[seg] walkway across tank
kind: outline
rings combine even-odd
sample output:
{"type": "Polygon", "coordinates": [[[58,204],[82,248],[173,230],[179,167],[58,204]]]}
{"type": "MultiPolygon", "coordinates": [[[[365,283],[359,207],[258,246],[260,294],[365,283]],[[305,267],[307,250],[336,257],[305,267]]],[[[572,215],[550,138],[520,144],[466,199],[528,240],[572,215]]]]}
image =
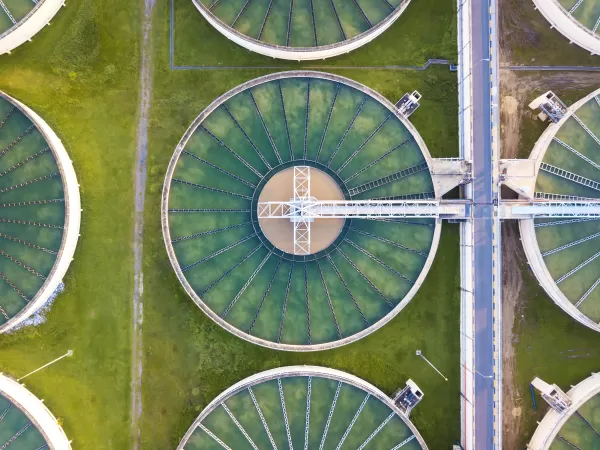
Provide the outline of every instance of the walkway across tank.
{"type": "MultiPolygon", "coordinates": [[[[534,150],[532,157],[541,157],[536,183],[535,192],[536,198],[563,200],[584,200],[589,199],[596,201],[600,199],[600,89],[569,109],[572,111],[559,124],[555,131],[551,129],[552,135],[540,140],[543,148],[534,150]]],[[[535,234],[540,253],[551,280],[568,301],[574,306],[574,312],[584,315],[591,324],[598,324],[600,320],[600,220],[592,218],[535,219],[535,234]]]]}
{"type": "Polygon", "coordinates": [[[70,450],[71,446],[69,442],[57,420],[41,401],[16,381],[0,373],[0,448],[10,450],[39,450],[43,449],[62,450],[70,450]]]}
{"type": "Polygon", "coordinates": [[[41,118],[19,102],[0,92],[0,332],[9,330],[24,320],[45,302],[56,290],[72,259],[79,232],[80,201],[77,182],[73,168],[64,148],[57,137],[41,118]]]}
{"type": "Polygon", "coordinates": [[[210,23],[226,36],[242,46],[259,53],[278,58],[297,60],[321,59],[349,52],[369,42],[383,32],[399,17],[411,0],[356,0],[352,1],[338,0],[324,1],[300,0],[193,0],[196,7],[210,23]]]}
{"type": "Polygon", "coordinates": [[[319,188],[347,199],[407,199],[436,198],[428,165],[430,154],[413,126],[399,115],[394,106],[374,91],[348,79],[318,72],[285,72],[252,80],[217,99],[196,119],[179,144],[169,166],[163,193],[163,233],[171,262],[184,288],[203,311],[229,331],[256,344],[287,350],[306,351],[335,347],[357,340],[387,323],[411,300],[426,276],[438,245],[441,222],[433,219],[348,219],[322,232],[314,229],[310,238],[319,243],[318,252],[303,256],[291,253],[257,217],[257,202],[267,192],[284,192],[285,187],[276,185],[291,167],[308,166],[318,171],[324,181],[319,188]]]}
{"type": "Polygon", "coordinates": [[[266,371],[250,377],[229,388],[208,405],[187,432],[177,450],[242,449],[271,449],[275,448],[373,450],[404,450],[427,449],[423,439],[410,421],[388,396],[370,384],[354,376],[332,369],[308,366],[293,366],[266,371]]]}

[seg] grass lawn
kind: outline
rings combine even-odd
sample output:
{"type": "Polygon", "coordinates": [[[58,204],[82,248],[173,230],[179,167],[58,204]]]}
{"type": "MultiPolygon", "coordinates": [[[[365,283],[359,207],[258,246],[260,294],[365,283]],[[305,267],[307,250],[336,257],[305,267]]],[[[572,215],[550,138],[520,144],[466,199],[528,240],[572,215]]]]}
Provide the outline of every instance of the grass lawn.
{"type": "Polygon", "coordinates": [[[500,29],[500,44],[511,65],[585,65],[596,66],[600,65],[600,57],[592,55],[587,51],[573,44],[556,29],[551,29],[549,23],[539,11],[535,10],[533,0],[501,0],[501,13],[499,21],[500,29]]]}
{"type": "MultiPolygon", "coordinates": [[[[456,28],[456,2],[445,0],[413,0],[407,9],[387,31],[369,44],[348,54],[326,61],[318,60],[309,65],[371,66],[376,65],[423,65],[430,57],[457,61],[456,28]],[[435,27],[430,25],[435,19],[435,27]]],[[[226,38],[208,23],[189,0],[172,0],[174,4],[174,28],[175,66],[197,65],[202,66],[259,66],[296,67],[300,64],[289,61],[279,60],[249,52],[226,38]]],[[[159,7],[164,10],[164,4],[159,7]]]]}
{"type": "MultiPolygon", "coordinates": [[[[76,355],[30,378],[26,385],[58,415],[76,449],[125,449],[130,447],[131,296],[132,288],[133,167],[139,98],[139,21],[142,4],[100,0],[71,0],[47,29],[12,55],[0,57],[0,88],[37,110],[61,137],[72,159],[80,181],[83,206],[82,234],[75,259],[65,279],[66,291],[58,297],[44,325],[0,338],[0,370],[17,377],[73,348],[76,355]]],[[[225,332],[207,318],[183,292],[168,261],[160,232],[159,202],[166,166],[179,139],[196,115],[217,96],[244,81],[267,73],[263,70],[169,71],[168,2],[163,0],[156,5],[154,31],[154,72],[148,172],[144,281],[144,355],[142,449],[173,449],[200,410],[216,395],[235,381],[258,371],[282,365],[319,364],[344,370],[362,377],[390,394],[411,376],[425,391],[426,398],[411,416],[432,449],[447,448],[460,436],[459,397],[459,319],[458,226],[445,224],[437,259],[424,287],[398,318],[372,336],[338,350],[302,355],[270,351],[249,344],[225,332]],[[413,353],[419,348],[451,379],[447,384],[413,353]]],[[[435,156],[457,156],[457,76],[442,66],[423,72],[380,70],[338,70],[339,74],[367,84],[394,101],[407,91],[418,89],[424,96],[420,110],[411,118],[435,156]]],[[[366,48],[335,60],[330,64],[421,64],[431,57],[454,58],[455,48],[454,1],[415,0],[395,27],[366,48]],[[423,26],[434,14],[439,27],[423,26]]],[[[188,17],[201,27],[178,33],[178,64],[263,64],[262,58],[237,48],[203,22],[198,12],[188,17]]]]}
{"type": "Polygon", "coordinates": [[[64,425],[67,434],[77,449],[126,449],[129,442],[129,405],[132,268],[131,257],[133,190],[132,176],[138,99],[138,55],[139,5],[110,0],[72,0],[39,36],[10,55],[0,57],[0,89],[21,100],[38,112],[59,135],[73,160],[80,184],[83,210],[81,236],[74,260],[65,279],[66,290],[55,302],[44,325],[0,337],[0,371],[19,377],[73,348],[74,356],[27,379],[27,386],[47,404],[64,425]]]}

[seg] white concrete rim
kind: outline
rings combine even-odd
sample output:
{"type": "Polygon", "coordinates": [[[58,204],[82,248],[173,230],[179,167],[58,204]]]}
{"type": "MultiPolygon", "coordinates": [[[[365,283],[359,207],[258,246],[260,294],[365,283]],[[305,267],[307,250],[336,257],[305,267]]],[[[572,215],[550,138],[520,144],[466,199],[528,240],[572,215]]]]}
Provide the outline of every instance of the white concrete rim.
{"type": "Polygon", "coordinates": [[[410,121],[401,116],[395,106],[379,93],[357,82],[347,78],[327,73],[311,71],[292,71],[275,73],[254,79],[240,85],[224,94],[211,103],[192,123],[178,144],[168,166],[163,187],[161,211],[161,219],[164,241],[171,264],[180,282],[187,293],[202,311],[223,328],[235,335],[249,342],[272,349],[302,352],[326,350],[343,346],[369,335],[384,326],[400,313],[410,302],[420,288],[429,272],[439,245],[441,233],[441,219],[436,220],[431,247],[424,265],[418,277],[409,291],[395,308],[382,318],[362,331],[346,338],[326,343],[310,345],[294,345],[271,342],[248,334],[232,326],[209,308],[197,294],[188,282],[182,271],[172,246],[168,217],[168,206],[170,186],[177,162],[188,141],[198,127],[219,105],[240,92],[260,84],[279,79],[295,77],[300,78],[310,77],[324,79],[348,85],[370,95],[379,101],[403,123],[412,134],[420,148],[426,160],[431,172],[431,156],[422,138],[410,121]]]}
{"type": "Polygon", "coordinates": [[[244,379],[225,390],[206,406],[185,434],[176,450],[183,450],[192,434],[200,423],[217,407],[223,402],[239,392],[256,385],[273,379],[302,376],[306,377],[310,376],[330,379],[343,382],[349,384],[369,393],[392,409],[403,421],[406,424],[417,439],[423,450],[428,450],[426,443],[414,425],[406,415],[396,406],[391,398],[373,385],[358,377],[342,371],[325,367],[304,365],[290,366],[272,369],[261,372],[244,379]]]}
{"type": "Polygon", "coordinates": [[[11,401],[11,403],[22,411],[42,434],[51,450],[71,450],[70,442],[56,418],[43,402],[18,382],[0,372],[0,393],[11,401]]]}
{"type": "Polygon", "coordinates": [[[40,116],[19,101],[0,91],[0,96],[13,104],[34,124],[45,139],[53,154],[60,172],[65,200],[65,222],[61,246],[53,266],[44,283],[30,302],[18,313],[0,327],[0,334],[9,331],[24,321],[43,305],[56,290],[67,271],[70,264],[73,259],[79,236],[81,219],[81,203],[78,183],[74,168],[67,152],[59,138],[40,116]]]}
{"type": "Polygon", "coordinates": [[[223,22],[216,16],[199,0],[192,0],[198,10],[213,27],[230,40],[247,49],[263,55],[286,60],[306,61],[310,60],[325,59],[347,53],[369,43],[389,28],[400,16],[408,6],[411,0],[405,0],[388,16],[372,28],[354,37],[338,43],[315,47],[292,47],[269,44],[247,36],[239,32],[223,22]]]}
{"type": "MultiPolygon", "coordinates": [[[[600,325],[582,313],[565,295],[555,282],[547,268],[537,241],[533,219],[519,220],[521,239],[529,263],[539,283],[554,302],[562,309],[579,322],[595,331],[600,332],[600,325]]],[[[537,179],[540,166],[550,143],[562,126],[578,109],[589,101],[595,96],[600,94],[599,88],[569,107],[567,112],[559,122],[550,124],[536,143],[529,158],[535,161],[535,175],[537,179]]]]}
{"type": "Polygon", "coordinates": [[[570,417],[584,405],[589,400],[600,393],[600,373],[592,373],[592,375],[571,388],[566,394],[573,400],[572,406],[563,414],[559,414],[556,410],[550,409],[539,424],[527,447],[529,450],[549,450],[551,445],[561,429],[570,417]]]}
{"type": "Polygon", "coordinates": [[[60,9],[65,4],[65,0],[39,0],[32,10],[22,19],[10,28],[0,35],[0,55],[10,52],[17,47],[29,41],[44,27],[49,24],[50,20],[55,16],[60,9]]]}
{"type": "Polygon", "coordinates": [[[564,36],[572,42],[595,55],[600,54],[600,37],[591,30],[579,22],[556,0],[533,0],[536,7],[542,14],[546,20],[564,36]]]}

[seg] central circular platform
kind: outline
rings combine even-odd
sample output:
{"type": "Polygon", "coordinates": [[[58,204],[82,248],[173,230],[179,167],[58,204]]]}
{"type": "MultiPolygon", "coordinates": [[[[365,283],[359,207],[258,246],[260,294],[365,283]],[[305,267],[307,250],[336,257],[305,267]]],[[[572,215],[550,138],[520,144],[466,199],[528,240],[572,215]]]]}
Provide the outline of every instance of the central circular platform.
{"type": "Polygon", "coordinates": [[[171,263],[186,292],[207,315],[230,332],[253,343],[283,350],[312,351],[337,347],[366,336],[384,325],[402,310],[417,292],[430,268],[439,240],[441,221],[430,218],[380,217],[325,220],[311,224],[313,242],[312,255],[292,254],[293,234],[289,218],[259,220],[259,201],[289,201],[294,195],[293,168],[311,167],[311,195],[321,200],[401,200],[437,198],[430,170],[430,154],[418,133],[387,99],[367,87],[346,78],[318,72],[296,71],[273,74],[249,81],[218,98],[198,116],[179,143],[168,168],[163,191],[162,214],[163,235],[171,263]]]}
{"type": "MultiPolygon", "coordinates": [[[[294,225],[292,221],[285,219],[271,219],[259,218],[259,225],[265,236],[274,246],[287,253],[294,254],[294,225]]],[[[335,241],[342,231],[345,219],[317,219],[311,223],[310,240],[310,254],[314,254],[326,249],[335,241]]],[[[288,201],[294,197],[294,168],[286,168],[272,177],[266,184],[260,194],[258,202],[273,202],[288,201]]],[[[344,195],[335,180],[324,172],[313,167],[310,171],[310,182],[311,196],[319,200],[344,200],[344,195]]]]}

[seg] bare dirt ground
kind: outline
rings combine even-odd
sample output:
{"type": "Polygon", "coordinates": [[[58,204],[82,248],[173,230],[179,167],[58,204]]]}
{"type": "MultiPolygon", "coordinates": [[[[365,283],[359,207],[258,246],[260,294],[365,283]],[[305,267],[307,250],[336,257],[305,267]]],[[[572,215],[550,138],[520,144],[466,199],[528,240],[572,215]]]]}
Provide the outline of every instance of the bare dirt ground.
{"type": "Polygon", "coordinates": [[[531,46],[535,46],[539,37],[528,22],[523,20],[521,10],[517,5],[521,0],[499,0],[499,25],[500,31],[499,35],[500,53],[500,65],[509,64],[513,62],[513,56],[511,50],[515,45],[531,46]]]}
{"type": "Polygon", "coordinates": [[[523,307],[521,293],[523,282],[519,265],[524,257],[519,237],[518,227],[515,221],[503,223],[502,229],[503,275],[502,307],[503,325],[502,336],[503,358],[503,416],[504,420],[503,427],[503,448],[510,450],[518,449],[522,394],[514,383],[515,373],[515,347],[517,336],[513,335],[513,329],[515,318],[523,307]]]}
{"type": "Polygon", "coordinates": [[[519,102],[513,95],[506,95],[501,98],[501,116],[503,119],[501,122],[501,130],[502,142],[501,146],[502,150],[502,156],[505,158],[515,158],[518,153],[518,146],[520,135],[520,122],[519,118],[522,113],[519,109],[519,102]]]}

